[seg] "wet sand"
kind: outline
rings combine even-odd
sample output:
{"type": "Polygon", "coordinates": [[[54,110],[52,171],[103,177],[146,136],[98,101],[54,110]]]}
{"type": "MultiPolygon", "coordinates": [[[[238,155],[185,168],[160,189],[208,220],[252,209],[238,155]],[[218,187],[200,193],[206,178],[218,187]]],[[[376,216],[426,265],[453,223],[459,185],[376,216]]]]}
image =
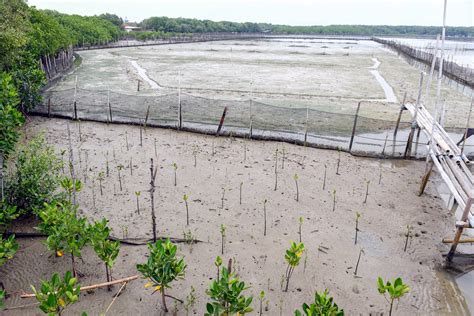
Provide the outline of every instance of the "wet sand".
{"type": "MultiPolygon", "coordinates": [[[[114,236],[121,238],[148,238],[152,237],[149,192],[150,157],[159,165],[155,198],[158,235],[182,238],[183,232],[189,230],[201,242],[192,246],[180,243],[179,253],[188,264],[185,279],[174,283],[169,294],[185,299],[192,285],[196,290],[196,314],[203,314],[207,300],[205,292],[215,275],[214,258],[220,254],[220,224],[228,226],[223,261],[233,258],[238,275],[251,287],[246,293],[254,295],[254,308],[258,307],[257,293],[265,289],[269,301],[267,315],[289,315],[304,302],[312,301],[315,290],[322,291],[327,288],[337,303],[349,316],[387,313],[389,306],[377,290],[376,279],[379,275],[385,279],[400,276],[412,289],[400,302],[395,315],[468,315],[463,298],[453,299],[452,284],[439,277],[439,268],[443,262],[441,254],[448,248],[441,244],[441,238],[452,235],[454,218],[442,206],[434,185],[428,185],[425,196],[417,197],[416,193],[424,168],[424,162],[363,159],[340,153],[340,168],[336,175],[339,152],[302,147],[276,142],[263,142],[206,136],[161,129],[147,129],[143,134],[143,146],[139,146],[139,127],[81,122],[81,141],[79,140],[78,125],[69,121],[32,117],[26,126],[27,136],[43,131],[47,141],[59,151],[67,148],[67,123],[71,124],[77,174],[84,183],[84,189],[77,195],[81,213],[92,221],[104,217],[109,219],[114,236]],[[291,281],[288,294],[282,292],[280,282],[285,270],[284,253],[292,240],[299,241],[298,218],[303,216],[302,238],[307,250],[291,281]],[[103,182],[103,196],[99,192],[98,173],[105,170],[107,154],[111,173],[103,182]],[[412,225],[414,235],[409,244],[407,252],[403,251],[407,225],[412,225]],[[358,242],[354,246],[355,212],[361,213],[358,242]],[[190,226],[186,227],[186,212],[182,194],[189,195],[190,226]],[[263,236],[263,199],[267,199],[267,235],[263,236]],[[275,190],[275,149],[279,150],[278,167],[278,186],[275,190]],[[117,165],[123,165],[123,189],[119,188],[117,165]],[[140,216],[136,212],[135,191],[140,191],[140,216]],[[364,251],[355,278],[354,271],[360,248],[364,251]],[[294,174],[298,174],[299,198],[297,203],[294,174]],[[174,181],[173,162],[178,165],[176,187],[174,181]],[[327,168],[326,188],[322,189],[325,164],[327,168]],[[369,194],[365,203],[366,181],[370,181],[369,194]],[[239,184],[242,183],[242,205],[239,201],[239,184]],[[336,206],[333,212],[333,190],[336,190],[336,206]],[[284,148],[285,154],[284,169],[280,155],[284,148]],[[157,154],[155,158],[154,143],[156,138],[157,154]],[[129,169],[132,158],[133,176],[129,169]],[[196,152],[196,168],[192,152],[196,152]]],[[[52,258],[40,239],[20,239],[20,249],[15,258],[0,269],[0,277],[9,292],[29,291],[29,284],[38,285],[40,279],[49,278],[53,272],[65,272],[70,266],[69,258],[52,258]]],[[[140,315],[159,314],[161,306],[159,296],[144,288],[145,280],[140,279],[130,283],[109,311],[110,315],[140,315]]],[[[123,246],[112,273],[115,279],[137,274],[135,265],[146,261],[147,246],[123,246]]],[[[103,313],[111,301],[114,293],[101,288],[93,293],[83,293],[79,301],[64,314],[73,316],[85,310],[91,315],[103,313]]],[[[78,267],[85,275],[80,281],[84,286],[105,281],[104,266],[88,246],[78,267]]],[[[31,307],[26,309],[6,311],[5,315],[37,315],[40,309],[31,307]]],[[[7,307],[34,302],[13,297],[7,301],[7,307]]],[[[177,303],[177,315],[186,315],[182,304],[177,303]]],[[[170,298],[168,305],[173,312],[175,307],[170,298]]]]}

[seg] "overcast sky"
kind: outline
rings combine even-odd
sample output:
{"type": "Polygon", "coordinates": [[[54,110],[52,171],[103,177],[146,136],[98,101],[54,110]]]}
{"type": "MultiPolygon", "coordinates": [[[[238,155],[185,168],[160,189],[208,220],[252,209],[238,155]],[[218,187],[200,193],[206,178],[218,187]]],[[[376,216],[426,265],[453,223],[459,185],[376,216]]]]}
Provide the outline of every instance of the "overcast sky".
{"type": "MultiPolygon", "coordinates": [[[[267,22],[275,24],[304,25],[350,24],[395,25],[442,25],[443,0],[28,0],[29,4],[41,9],[52,9],[65,13],[74,13],[84,15],[93,15],[107,12],[116,14],[131,21],[140,21],[151,16],[185,17],[189,18],[208,19],[216,21],[257,22],[267,22]]],[[[473,4],[474,0],[448,0],[447,25],[456,26],[473,26],[474,8],[473,4]]]]}

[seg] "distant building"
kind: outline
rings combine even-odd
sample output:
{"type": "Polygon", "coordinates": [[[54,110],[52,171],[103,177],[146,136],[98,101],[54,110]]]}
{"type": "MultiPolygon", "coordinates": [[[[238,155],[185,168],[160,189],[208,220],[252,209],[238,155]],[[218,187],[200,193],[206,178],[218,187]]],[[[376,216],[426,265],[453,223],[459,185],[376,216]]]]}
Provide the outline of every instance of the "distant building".
{"type": "Polygon", "coordinates": [[[137,23],[133,22],[125,22],[122,26],[122,28],[127,32],[141,31],[141,27],[138,26],[137,23]]]}

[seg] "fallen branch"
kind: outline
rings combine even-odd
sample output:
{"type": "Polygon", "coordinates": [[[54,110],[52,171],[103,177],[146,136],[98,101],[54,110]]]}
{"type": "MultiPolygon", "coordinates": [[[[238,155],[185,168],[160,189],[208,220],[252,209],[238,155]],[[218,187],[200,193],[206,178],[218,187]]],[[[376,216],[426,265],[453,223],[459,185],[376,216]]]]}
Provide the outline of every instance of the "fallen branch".
{"type": "MultiPolygon", "coordinates": [[[[116,280],[108,282],[92,285],[81,287],[80,286],[80,291],[86,291],[108,286],[117,284],[132,281],[138,278],[138,274],[133,276],[116,280]]],[[[22,298],[30,298],[35,297],[35,294],[23,294],[19,296],[22,298]]]]}
{"type": "Polygon", "coordinates": [[[124,282],[117,293],[114,295],[113,299],[109,305],[104,313],[104,316],[106,315],[106,314],[109,310],[117,298],[120,294],[123,288],[126,286],[127,282],[124,282]]]}

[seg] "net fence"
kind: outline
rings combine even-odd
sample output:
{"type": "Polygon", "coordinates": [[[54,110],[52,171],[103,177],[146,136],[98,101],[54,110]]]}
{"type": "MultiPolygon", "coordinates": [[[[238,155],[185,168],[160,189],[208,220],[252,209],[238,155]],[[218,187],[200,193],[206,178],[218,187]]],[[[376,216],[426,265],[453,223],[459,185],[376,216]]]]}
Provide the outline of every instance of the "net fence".
{"type": "MultiPolygon", "coordinates": [[[[210,134],[215,134],[225,107],[227,109],[224,124],[220,134],[256,139],[282,141],[321,148],[339,149],[363,156],[388,157],[400,157],[404,154],[411,122],[400,122],[396,138],[394,136],[396,121],[370,118],[353,114],[334,113],[312,109],[276,106],[252,100],[227,100],[215,99],[183,93],[174,93],[150,96],[125,94],[104,90],[79,89],[51,90],[44,92],[43,103],[34,110],[33,114],[92,121],[137,124],[144,124],[145,120],[148,126],[165,127],[210,134]]],[[[422,132],[415,140],[411,156],[422,157],[426,154],[426,141],[422,132]]],[[[462,134],[460,129],[450,132],[462,134]]]]}

